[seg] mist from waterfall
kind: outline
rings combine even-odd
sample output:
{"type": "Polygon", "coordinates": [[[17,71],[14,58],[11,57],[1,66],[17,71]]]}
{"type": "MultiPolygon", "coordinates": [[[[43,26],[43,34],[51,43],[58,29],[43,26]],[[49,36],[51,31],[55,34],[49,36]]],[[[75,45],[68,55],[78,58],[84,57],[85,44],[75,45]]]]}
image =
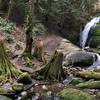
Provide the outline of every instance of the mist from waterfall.
{"type": "MultiPolygon", "coordinates": [[[[80,44],[83,50],[86,48],[86,45],[89,33],[92,27],[95,27],[96,23],[98,23],[100,21],[100,17],[96,17],[94,18],[89,22],[87,23],[84,29],[81,34],[80,40],[80,44]]],[[[99,66],[100,69],[100,55],[96,53],[90,52],[93,56],[94,57],[94,61],[93,65],[89,67],[90,69],[93,68],[97,68],[99,66]],[[95,59],[95,58],[97,58],[96,62],[95,59]]]]}

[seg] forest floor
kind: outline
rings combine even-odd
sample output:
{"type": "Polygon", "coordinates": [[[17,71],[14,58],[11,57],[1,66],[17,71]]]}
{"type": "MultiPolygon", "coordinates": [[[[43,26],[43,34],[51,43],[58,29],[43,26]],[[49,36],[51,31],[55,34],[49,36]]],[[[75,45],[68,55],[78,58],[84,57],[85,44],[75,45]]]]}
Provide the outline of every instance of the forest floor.
{"type": "MultiPolygon", "coordinates": [[[[81,51],[82,50],[78,47],[74,45],[68,40],[63,38],[57,34],[55,34],[52,32],[44,34],[37,36],[37,38],[41,38],[43,40],[44,46],[44,52],[46,60],[49,61],[51,57],[55,50],[59,50],[63,52],[64,55],[63,68],[66,75],[66,79],[61,82],[62,83],[56,82],[50,85],[49,83],[49,86],[47,81],[46,81],[47,83],[44,82],[44,81],[34,80],[37,76],[32,73],[41,69],[41,62],[40,62],[35,59],[31,60],[33,61],[31,62],[37,66],[33,68],[28,68],[24,63],[22,56],[23,53],[25,48],[25,33],[21,30],[23,29],[17,28],[16,29],[12,34],[14,37],[14,42],[9,44],[9,43],[6,42],[5,44],[8,49],[10,60],[15,63],[17,67],[23,71],[30,73],[31,77],[32,75],[33,81],[37,82],[36,83],[36,84],[40,84],[40,83],[43,85],[38,85],[34,87],[34,91],[39,94],[35,97],[39,98],[39,96],[44,95],[45,92],[48,96],[48,92],[50,94],[51,92],[56,93],[60,91],[65,87],[69,86],[70,87],[69,83],[75,78],[77,77],[73,75],[79,71],[81,71],[85,69],[78,66],[77,67],[73,67],[72,65],[69,66],[65,65],[67,60],[66,61],[66,57],[68,58],[69,55],[73,53],[81,51]],[[48,85],[45,85],[46,84],[48,85]]],[[[95,92],[99,92],[99,90],[91,89],[92,90],[88,90],[88,93],[95,95],[95,92]]],[[[8,87],[6,88],[10,87],[6,83],[3,87],[8,87]]],[[[34,41],[37,39],[34,39],[33,44],[33,52],[34,50],[34,41]]],[[[50,99],[42,99],[45,100],[52,100],[50,99]]],[[[52,99],[54,100],[58,100],[60,99],[52,99]]],[[[34,100],[38,100],[36,99],[31,99],[34,100]]],[[[56,98],[56,94],[55,97],[56,98]]]]}

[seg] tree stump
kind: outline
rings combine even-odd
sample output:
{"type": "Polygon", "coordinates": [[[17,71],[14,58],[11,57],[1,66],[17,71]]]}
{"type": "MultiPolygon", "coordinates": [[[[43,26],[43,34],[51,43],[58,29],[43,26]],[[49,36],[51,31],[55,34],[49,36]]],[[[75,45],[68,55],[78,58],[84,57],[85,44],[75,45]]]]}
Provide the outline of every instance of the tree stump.
{"type": "Polygon", "coordinates": [[[62,67],[63,57],[63,53],[59,51],[55,51],[55,53],[53,55],[51,59],[41,71],[40,70],[40,75],[43,75],[45,79],[55,79],[60,81],[64,79],[65,77],[64,72],[62,67]]]}
{"type": "Polygon", "coordinates": [[[34,51],[33,56],[37,58],[37,60],[38,60],[44,63],[45,65],[46,61],[44,55],[44,44],[42,40],[40,39],[38,39],[35,44],[34,49],[34,51]]]}

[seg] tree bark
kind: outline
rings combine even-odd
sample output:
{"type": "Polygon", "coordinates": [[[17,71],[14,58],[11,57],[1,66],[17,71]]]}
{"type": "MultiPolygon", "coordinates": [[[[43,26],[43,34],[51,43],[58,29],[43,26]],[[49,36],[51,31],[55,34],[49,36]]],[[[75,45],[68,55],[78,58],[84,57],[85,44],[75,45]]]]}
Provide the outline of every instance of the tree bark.
{"type": "Polygon", "coordinates": [[[32,49],[33,37],[32,39],[31,32],[31,26],[27,29],[26,34],[26,45],[25,52],[29,54],[30,55],[31,55],[32,49]]]}

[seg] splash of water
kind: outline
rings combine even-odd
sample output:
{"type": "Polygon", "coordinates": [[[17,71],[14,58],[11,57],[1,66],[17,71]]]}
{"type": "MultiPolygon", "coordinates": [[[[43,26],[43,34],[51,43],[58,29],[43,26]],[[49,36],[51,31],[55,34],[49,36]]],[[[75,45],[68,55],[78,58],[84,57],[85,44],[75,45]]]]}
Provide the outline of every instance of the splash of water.
{"type": "Polygon", "coordinates": [[[95,26],[97,22],[98,23],[100,21],[100,17],[96,17],[94,18],[89,22],[87,23],[84,29],[81,34],[80,44],[82,48],[86,48],[85,47],[88,37],[89,32],[92,26],[95,26]]]}

